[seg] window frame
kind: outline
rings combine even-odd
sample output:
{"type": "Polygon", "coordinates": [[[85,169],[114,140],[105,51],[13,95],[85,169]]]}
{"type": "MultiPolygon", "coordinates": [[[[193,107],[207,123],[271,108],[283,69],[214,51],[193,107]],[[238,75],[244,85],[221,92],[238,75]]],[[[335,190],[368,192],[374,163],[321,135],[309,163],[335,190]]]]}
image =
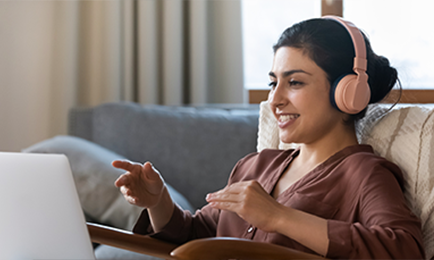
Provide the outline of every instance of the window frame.
{"type": "MultiPolygon", "coordinates": [[[[418,89],[403,89],[401,95],[399,103],[434,103],[434,90],[418,89]]],[[[327,15],[334,15],[342,17],[343,15],[343,0],[321,0],[321,10],[322,16],[327,15]]],[[[268,96],[269,90],[261,89],[259,90],[253,89],[248,90],[249,95],[248,99],[250,104],[257,104],[263,101],[267,100],[268,96]]],[[[394,89],[390,93],[385,99],[382,103],[395,103],[398,98],[400,94],[400,90],[394,89]]]]}

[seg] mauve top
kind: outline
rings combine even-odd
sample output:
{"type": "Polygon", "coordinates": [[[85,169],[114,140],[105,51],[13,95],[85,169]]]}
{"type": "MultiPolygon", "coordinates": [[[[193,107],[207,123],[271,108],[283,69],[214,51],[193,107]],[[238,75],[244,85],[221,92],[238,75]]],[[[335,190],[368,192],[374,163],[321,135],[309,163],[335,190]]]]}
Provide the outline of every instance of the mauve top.
{"type": "MultiPolygon", "coordinates": [[[[424,253],[420,223],[407,206],[402,192],[403,178],[399,167],[383,158],[375,155],[371,146],[365,145],[355,145],[346,148],[333,155],[280,194],[276,200],[281,204],[327,219],[328,227],[329,248],[326,257],[351,259],[358,258],[370,259],[374,258],[417,259],[424,258],[424,253]]],[[[207,205],[193,215],[176,207],[169,223],[159,233],[153,233],[147,211],[143,211],[132,232],[143,234],[149,234],[153,237],[174,243],[181,244],[193,239],[216,236],[245,238],[257,241],[273,243],[310,253],[315,252],[288,237],[278,233],[268,233],[254,227],[232,212],[217,210],[207,205]]],[[[228,184],[250,180],[257,180],[270,195],[281,175],[295,157],[299,154],[299,150],[265,150],[259,153],[253,153],[240,160],[232,171],[228,184]]]]}

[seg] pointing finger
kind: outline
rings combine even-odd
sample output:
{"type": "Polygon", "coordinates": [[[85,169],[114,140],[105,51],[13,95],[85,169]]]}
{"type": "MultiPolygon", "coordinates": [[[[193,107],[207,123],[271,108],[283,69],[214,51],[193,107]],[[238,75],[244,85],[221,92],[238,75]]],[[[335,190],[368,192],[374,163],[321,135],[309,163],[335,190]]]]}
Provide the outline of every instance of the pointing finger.
{"type": "Polygon", "coordinates": [[[117,168],[132,172],[133,171],[139,167],[141,167],[141,165],[136,163],[133,163],[127,160],[116,160],[112,162],[112,167],[113,165],[116,169],[117,168]]]}

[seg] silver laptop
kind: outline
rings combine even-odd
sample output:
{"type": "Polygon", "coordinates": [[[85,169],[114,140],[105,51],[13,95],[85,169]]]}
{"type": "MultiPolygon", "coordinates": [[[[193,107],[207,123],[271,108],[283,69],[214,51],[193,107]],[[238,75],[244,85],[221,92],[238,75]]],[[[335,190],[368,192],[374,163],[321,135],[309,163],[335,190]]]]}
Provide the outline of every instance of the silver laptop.
{"type": "Polygon", "coordinates": [[[61,259],[84,259],[88,260],[95,259],[92,246],[79,200],[67,157],[63,155],[44,154],[8,153],[0,152],[0,260],[61,259]]]}

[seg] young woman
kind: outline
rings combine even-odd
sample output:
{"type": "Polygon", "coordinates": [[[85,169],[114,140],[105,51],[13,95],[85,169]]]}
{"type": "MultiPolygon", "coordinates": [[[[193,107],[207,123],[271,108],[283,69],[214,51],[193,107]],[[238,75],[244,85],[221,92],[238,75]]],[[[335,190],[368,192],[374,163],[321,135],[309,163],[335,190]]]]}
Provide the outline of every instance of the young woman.
{"type": "Polygon", "coordinates": [[[299,250],[332,258],[374,258],[415,259],[424,257],[424,253],[420,223],[406,205],[402,189],[402,173],[396,165],[375,155],[370,146],[358,144],[355,132],[354,121],[364,116],[367,103],[374,103],[383,99],[397,82],[397,71],[389,65],[389,60],[373,53],[368,39],[349,23],[334,17],[306,20],[287,29],[274,47],[274,61],[269,75],[271,90],[268,101],[280,128],[280,139],[284,142],[301,144],[296,150],[266,150],[248,155],[237,163],[225,188],[207,195],[208,204],[193,215],[177,207],[172,201],[159,172],[148,162],[143,165],[117,160],[112,164],[127,171],[115,183],[130,203],[145,208],[134,229],[136,233],[151,234],[155,237],[175,243],[183,243],[191,239],[215,236],[231,236],[279,244],[299,250]],[[349,77],[356,85],[347,89],[341,83],[348,80],[347,74],[358,74],[349,77]]]}

